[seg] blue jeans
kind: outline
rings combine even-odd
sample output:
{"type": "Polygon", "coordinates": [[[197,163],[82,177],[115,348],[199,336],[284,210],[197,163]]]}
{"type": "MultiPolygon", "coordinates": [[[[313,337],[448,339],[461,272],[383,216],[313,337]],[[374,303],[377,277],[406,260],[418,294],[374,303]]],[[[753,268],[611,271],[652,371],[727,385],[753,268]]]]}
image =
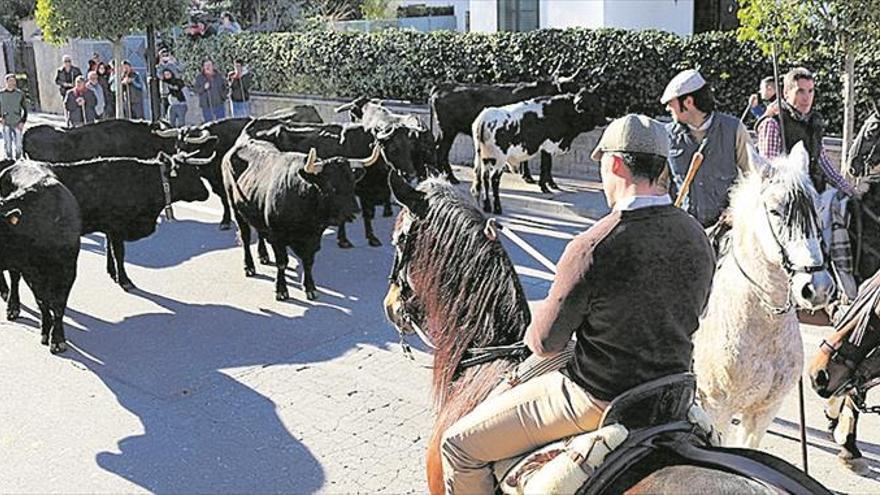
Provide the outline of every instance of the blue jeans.
{"type": "Polygon", "coordinates": [[[232,100],[232,117],[250,117],[249,101],[244,101],[240,102],[232,100]]]}
{"type": "Polygon", "coordinates": [[[224,119],[226,116],[225,105],[221,104],[212,108],[201,107],[204,122],[211,122],[211,121],[224,119]]]}
{"type": "Polygon", "coordinates": [[[5,154],[6,159],[16,159],[22,157],[22,142],[23,132],[14,126],[2,125],[2,136],[4,142],[5,154]]]}
{"type": "Polygon", "coordinates": [[[187,111],[187,107],[186,104],[171,104],[168,109],[167,117],[172,127],[181,127],[185,125],[185,119],[187,111]]]}

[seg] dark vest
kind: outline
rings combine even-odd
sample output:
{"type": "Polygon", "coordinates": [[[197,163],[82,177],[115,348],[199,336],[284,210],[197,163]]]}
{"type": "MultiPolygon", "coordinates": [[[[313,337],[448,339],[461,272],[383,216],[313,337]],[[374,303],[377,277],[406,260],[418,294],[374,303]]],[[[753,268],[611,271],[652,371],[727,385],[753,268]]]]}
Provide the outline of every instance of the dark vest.
{"type": "Polygon", "coordinates": [[[819,164],[819,160],[822,150],[822,141],[825,125],[823,117],[814,110],[806,121],[794,118],[790,112],[794,111],[787,105],[783,105],[783,110],[779,116],[769,117],[764,117],[756,126],[761,124],[766,118],[772,118],[779,123],[780,115],[783,119],[786,153],[790,153],[793,147],[799,142],[803,142],[810,156],[810,176],[817,191],[821,193],[826,189],[827,179],[819,164]]]}
{"type": "MultiPolygon", "coordinates": [[[[707,144],[703,152],[704,160],[690,187],[688,196],[683,207],[705,227],[715,225],[722,211],[729,205],[729,190],[738,176],[739,170],[736,163],[736,136],[740,122],[735,117],[715,111],[712,123],[706,133],[707,144]]],[[[682,186],[690,166],[691,160],[700,145],[694,138],[686,125],[673,122],[667,125],[670,139],[670,151],[668,160],[671,174],[670,192],[674,200],[682,186]]]]}

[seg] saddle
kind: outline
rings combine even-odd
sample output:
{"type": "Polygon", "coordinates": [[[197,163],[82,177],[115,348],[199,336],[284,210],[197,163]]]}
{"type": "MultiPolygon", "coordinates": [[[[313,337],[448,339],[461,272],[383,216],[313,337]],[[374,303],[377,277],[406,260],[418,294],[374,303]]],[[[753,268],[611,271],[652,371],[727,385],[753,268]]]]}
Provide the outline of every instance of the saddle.
{"type": "Polygon", "coordinates": [[[629,488],[625,475],[652,456],[652,462],[663,458],[657,469],[670,465],[690,464],[737,474],[794,494],[830,493],[817,482],[781,459],[758,451],[717,447],[718,439],[708,415],[694,403],[696,380],[692,373],[681,373],[663,377],[636,387],[620,395],[609,404],[596,431],[554,442],[522,457],[496,462],[495,471],[501,493],[507,494],[538,493],[575,493],[589,495],[605,493],[619,493],[629,488]]]}

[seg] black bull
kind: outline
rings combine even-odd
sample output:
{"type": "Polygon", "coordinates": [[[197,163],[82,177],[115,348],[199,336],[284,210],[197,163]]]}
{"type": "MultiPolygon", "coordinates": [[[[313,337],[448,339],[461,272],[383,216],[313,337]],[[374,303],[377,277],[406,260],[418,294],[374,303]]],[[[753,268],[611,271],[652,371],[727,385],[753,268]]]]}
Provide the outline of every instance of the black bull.
{"type": "MultiPolygon", "coordinates": [[[[303,288],[309,301],[317,297],[312,271],[316,253],[320,248],[322,235],[327,226],[343,222],[358,212],[354,191],[356,177],[347,159],[333,158],[317,162],[313,149],[308,156],[301,153],[280,151],[270,142],[243,138],[224,158],[222,170],[226,192],[232,203],[244,251],[245,276],[252,276],[256,273],[250,249],[250,228],[254,227],[262,238],[266,238],[273,249],[277,268],[276,287],[276,300],[287,300],[288,294],[285,273],[288,262],[287,248],[290,247],[301,260],[303,267],[303,288]]],[[[375,162],[378,158],[378,151],[371,158],[375,162]]]]}
{"type": "MultiPolygon", "coordinates": [[[[7,161],[0,175],[0,269],[9,271],[14,274],[13,282],[17,285],[18,274],[22,276],[33,292],[41,314],[41,343],[48,346],[53,355],[67,349],[63,321],[70,291],[76,277],[80,240],[81,222],[79,205],[71,192],[50,172],[42,167],[24,162],[11,165],[7,161]]],[[[13,294],[8,294],[10,302],[6,316],[12,320],[17,317],[19,309],[17,300],[13,301],[13,294]]]]}
{"type": "MultiPolygon", "coordinates": [[[[364,178],[357,184],[356,193],[360,201],[366,236],[371,247],[382,245],[374,233],[372,226],[376,206],[380,205],[390,198],[390,191],[387,181],[388,173],[392,167],[410,178],[416,175],[412,163],[412,147],[411,130],[405,126],[392,126],[375,134],[367,130],[361,124],[349,124],[299,125],[295,126],[279,125],[272,126],[271,123],[256,122],[245,131],[251,138],[270,141],[282,151],[293,151],[304,153],[314,148],[319,158],[345,157],[351,159],[363,159],[370,155],[377,144],[382,148],[383,158],[375,166],[369,167],[364,178]]],[[[337,241],[340,247],[346,248],[352,246],[346,235],[345,222],[339,224],[337,241]]]]}

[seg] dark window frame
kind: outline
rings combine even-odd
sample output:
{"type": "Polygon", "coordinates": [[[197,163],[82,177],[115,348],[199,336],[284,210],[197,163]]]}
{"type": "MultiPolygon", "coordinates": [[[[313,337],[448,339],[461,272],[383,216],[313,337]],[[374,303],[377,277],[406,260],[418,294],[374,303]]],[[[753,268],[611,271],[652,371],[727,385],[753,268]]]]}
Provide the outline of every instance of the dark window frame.
{"type": "Polygon", "coordinates": [[[540,29],[540,0],[496,0],[497,31],[502,32],[522,32],[540,29]],[[529,6],[530,4],[534,6],[534,17],[535,21],[534,26],[523,26],[523,6],[529,6]],[[508,12],[513,19],[508,19],[508,12]]]}

